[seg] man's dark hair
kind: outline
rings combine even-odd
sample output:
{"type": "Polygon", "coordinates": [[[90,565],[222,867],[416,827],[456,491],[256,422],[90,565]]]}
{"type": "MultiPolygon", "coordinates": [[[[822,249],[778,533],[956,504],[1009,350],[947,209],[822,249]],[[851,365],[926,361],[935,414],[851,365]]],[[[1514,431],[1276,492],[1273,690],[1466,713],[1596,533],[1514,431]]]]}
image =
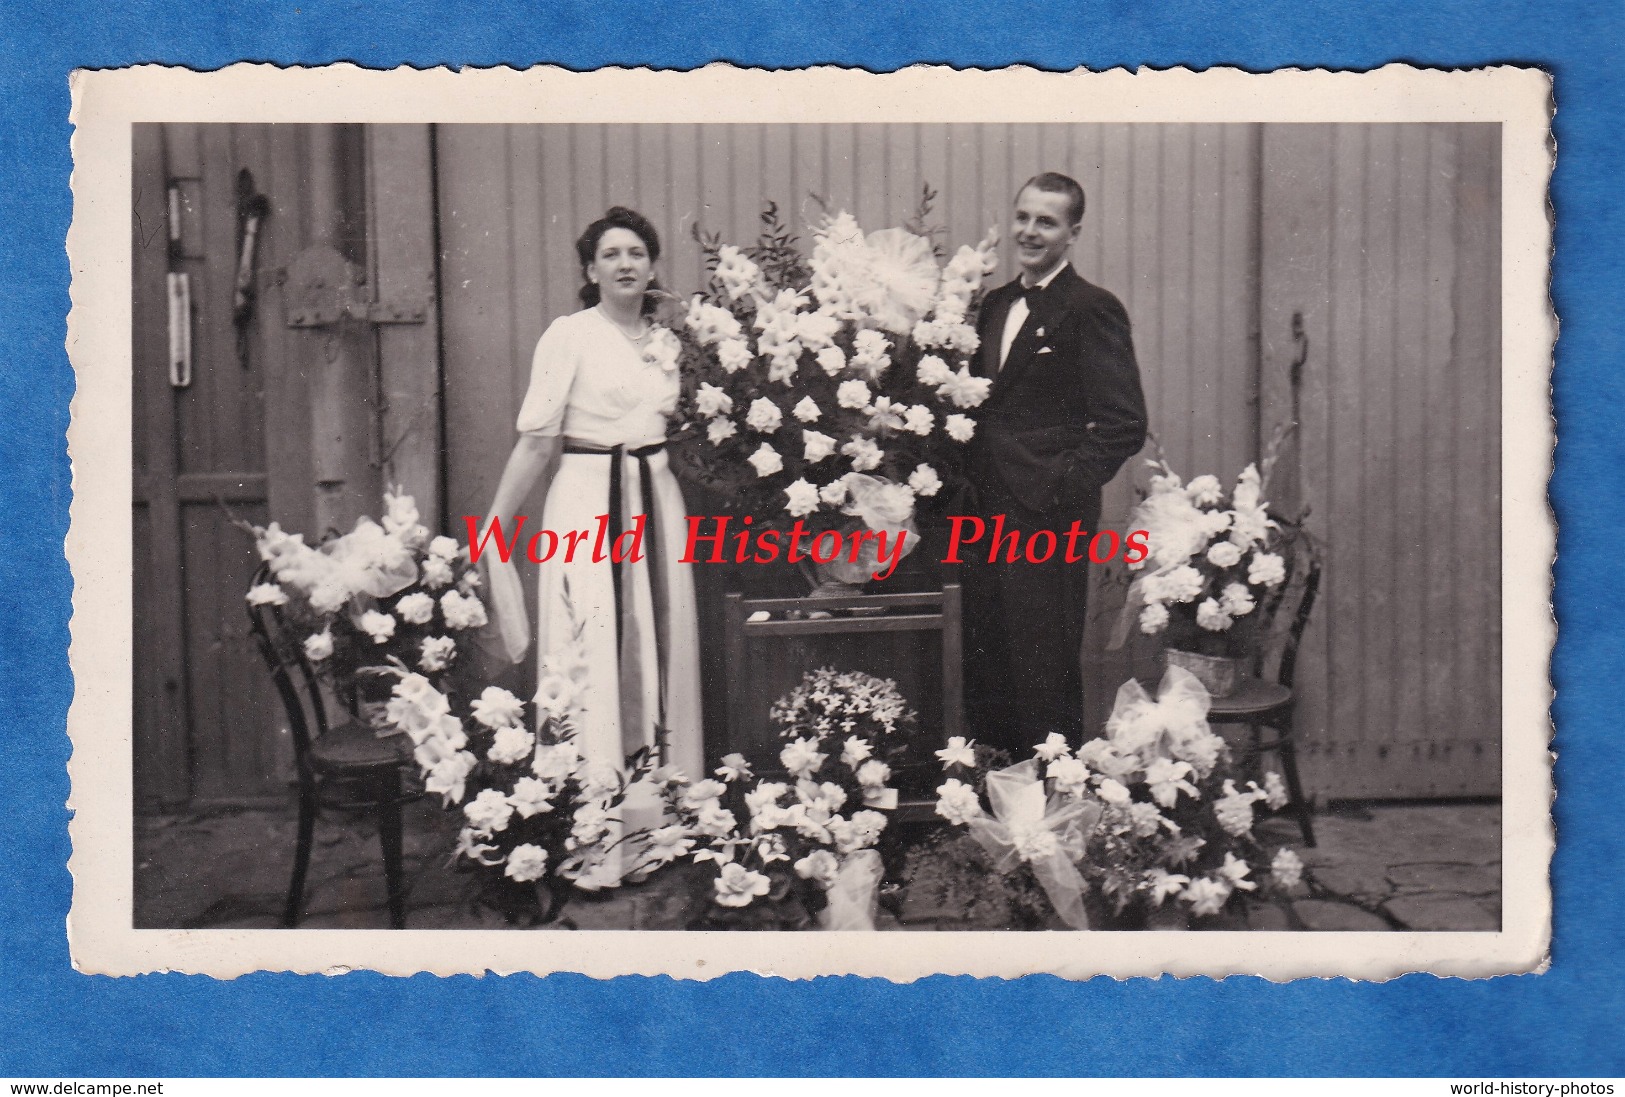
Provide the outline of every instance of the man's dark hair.
{"type": "Polygon", "coordinates": [[[1070,223],[1076,225],[1082,221],[1085,210],[1085,193],[1080,184],[1069,176],[1055,172],[1046,171],[1038,174],[1028,180],[1021,189],[1031,187],[1045,192],[1065,194],[1069,201],[1070,223]]]}

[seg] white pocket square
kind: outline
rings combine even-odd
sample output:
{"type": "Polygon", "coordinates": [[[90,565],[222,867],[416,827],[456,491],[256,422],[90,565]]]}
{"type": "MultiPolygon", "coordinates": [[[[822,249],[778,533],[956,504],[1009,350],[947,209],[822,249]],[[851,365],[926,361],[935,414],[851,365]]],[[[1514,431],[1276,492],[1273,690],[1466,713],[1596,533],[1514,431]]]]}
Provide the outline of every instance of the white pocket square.
{"type": "Polygon", "coordinates": [[[1039,348],[1036,354],[1041,355],[1052,353],[1052,348],[1047,346],[1039,348]]]}

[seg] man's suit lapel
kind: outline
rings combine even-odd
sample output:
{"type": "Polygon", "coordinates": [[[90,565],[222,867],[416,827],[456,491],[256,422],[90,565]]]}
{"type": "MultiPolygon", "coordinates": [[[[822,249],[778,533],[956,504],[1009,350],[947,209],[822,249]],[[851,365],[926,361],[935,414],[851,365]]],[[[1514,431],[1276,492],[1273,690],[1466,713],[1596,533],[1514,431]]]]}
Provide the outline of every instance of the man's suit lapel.
{"type": "Polygon", "coordinates": [[[1069,295],[1070,281],[1079,277],[1069,264],[1051,281],[1040,299],[1038,308],[1031,311],[1013,342],[993,388],[995,394],[1003,390],[1008,390],[1018,384],[1036,356],[1037,351],[1053,337],[1053,327],[1060,318],[1062,303],[1069,295]]]}
{"type": "Polygon", "coordinates": [[[1012,288],[1013,283],[1001,286],[990,292],[983,305],[985,320],[981,325],[983,336],[974,359],[973,371],[980,377],[996,379],[1000,371],[998,361],[1004,325],[1011,307],[1016,299],[1016,295],[1012,288]]]}

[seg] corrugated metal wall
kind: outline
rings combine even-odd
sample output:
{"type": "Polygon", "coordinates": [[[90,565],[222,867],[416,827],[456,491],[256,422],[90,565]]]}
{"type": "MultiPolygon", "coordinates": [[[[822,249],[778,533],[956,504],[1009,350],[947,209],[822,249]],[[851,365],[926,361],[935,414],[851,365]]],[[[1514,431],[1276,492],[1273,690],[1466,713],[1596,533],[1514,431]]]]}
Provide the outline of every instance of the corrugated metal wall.
{"type": "Polygon", "coordinates": [[[1302,311],[1310,348],[1302,390],[1303,425],[1296,493],[1314,508],[1313,527],[1328,546],[1324,598],[1312,624],[1300,681],[1306,779],[1316,787],[1355,797],[1495,794],[1500,790],[1501,636],[1499,125],[1277,126],[1264,130],[1263,330],[1265,415],[1288,406],[1283,383],[1291,312],[1302,311]]]}

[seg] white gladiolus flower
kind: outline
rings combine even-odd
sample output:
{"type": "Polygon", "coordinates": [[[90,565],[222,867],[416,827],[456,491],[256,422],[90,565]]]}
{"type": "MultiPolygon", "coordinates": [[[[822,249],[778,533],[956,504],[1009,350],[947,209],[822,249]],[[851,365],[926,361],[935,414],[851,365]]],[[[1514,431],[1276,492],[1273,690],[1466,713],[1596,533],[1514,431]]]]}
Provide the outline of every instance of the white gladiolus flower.
{"type": "Polygon", "coordinates": [[[1287,577],[1284,562],[1281,556],[1271,553],[1255,553],[1249,565],[1248,583],[1272,587],[1281,583],[1287,577]]]}
{"type": "Polygon", "coordinates": [[[1218,914],[1228,900],[1233,890],[1228,883],[1208,877],[1202,877],[1190,882],[1179,898],[1191,904],[1191,913],[1196,916],[1205,916],[1218,914]]]}
{"type": "Polygon", "coordinates": [[[833,853],[825,849],[817,849],[794,863],[794,870],[801,878],[815,881],[827,889],[835,881],[839,868],[839,862],[833,853]]]}
{"type": "Polygon", "coordinates": [[[747,869],[741,864],[731,862],[724,865],[714,885],[715,891],[714,901],[723,906],[735,908],[747,906],[756,897],[766,895],[771,887],[769,877],[747,869]]]}
{"type": "Polygon", "coordinates": [[[737,434],[737,426],[732,420],[723,418],[714,418],[707,425],[707,436],[712,445],[716,445],[737,434]]]}
{"type": "Polygon", "coordinates": [[[830,436],[817,431],[809,430],[803,430],[804,458],[808,463],[816,463],[825,459],[834,452],[835,440],[830,436]]]}
{"type": "Polygon", "coordinates": [[[928,497],[933,496],[939,492],[942,486],[941,480],[935,470],[928,464],[919,464],[908,479],[908,485],[917,495],[928,497]]]}
{"type": "Polygon", "coordinates": [[[1198,626],[1209,631],[1224,631],[1229,629],[1233,623],[1233,618],[1223,610],[1217,600],[1211,597],[1204,600],[1197,606],[1196,619],[1198,626]]]}
{"type": "Polygon", "coordinates": [[[774,402],[764,397],[759,397],[752,403],[746,418],[747,425],[761,433],[770,433],[777,430],[782,422],[782,412],[774,402]]]}
{"type": "Polygon", "coordinates": [[[498,764],[515,764],[526,760],[535,748],[535,739],[532,733],[520,727],[502,727],[497,730],[487,754],[488,760],[498,764]]]}
{"type": "Polygon", "coordinates": [[[436,673],[445,669],[450,663],[456,652],[456,642],[448,636],[425,638],[420,645],[419,668],[427,672],[436,673]]]}
{"type": "Polygon", "coordinates": [[[436,556],[431,556],[424,560],[421,567],[422,580],[425,587],[432,590],[440,589],[452,583],[454,578],[454,574],[447,560],[436,556]]]}
{"type": "Polygon", "coordinates": [[[303,649],[305,657],[312,662],[319,662],[328,658],[333,654],[334,647],[332,635],[329,629],[325,629],[321,632],[310,635],[303,641],[303,649]]]}
{"type": "Polygon", "coordinates": [[[820,490],[820,498],[824,504],[833,507],[841,505],[846,499],[848,488],[845,478],[841,477],[824,485],[820,490]]]}
{"type": "Polygon", "coordinates": [[[818,405],[811,396],[805,396],[795,406],[792,413],[800,421],[806,423],[816,422],[821,416],[821,411],[818,405]]]}
{"type": "Polygon", "coordinates": [[[1207,560],[1218,567],[1225,568],[1232,567],[1240,562],[1242,555],[1242,550],[1232,542],[1223,541],[1216,543],[1210,547],[1207,553],[1207,560]]]}
{"type": "Polygon", "coordinates": [[[448,626],[453,629],[481,628],[487,624],[487,615],[483,604],[477,597],[462,594],[454,590],[441,595],[440,605],[442,613],[448,626]]]}
{"type": "Polygon", "coordinates": [[[1270,771],[1265,774],[1263,789],[1266,804],[1270,809],[1278,811],[1286,806],[1290,801],[1289,793],[1280,773],[1274,771],[1270,771]]]}
{"type": "Polygon", "coordinates": [[[459,545],[453,538],[443,535],[438,535],[432,539],[428,547],[429,555],[449,561],[458,557],[460,553],[459,545]]]}
{"type": "Polygon", "coordinates": [[[963,825],[983,814],[979,799],[973,787],[957,779],[950,778],[936,790],[939,798],[935,807],[936,813],[955,825],[963,825]]]}
{"type": "Polygon", "coordinates": [[[696,410],[702,415],[710,417],[733,411],[733,402],[731,396],[722,389],[709,383],[701,382],[696,395],[696,410]]]}
{"type": "Polygon", "coordinates": [[[1166,605],[1159,602],[1149,604],[1143,607],[1139,619],[1139,628],[1142,633],[1148,635],[1154,635],[1162,631],[1170,621],[1170,613],[1166,605]]]}
{"type": "Polygon", "coordinates": [[[858,379],[851,379],[840,384],[837,389],[837,401],[842,408],[861,409],[869,405],[871,398],[871,391],[867,383],[858,379]]]}
{"type": "Polygon", "coordinates": [[[411,624],[426,624],[432,619],[435,603],[432,597],[422,592],[414,592],[401,598],[396,605],[396,611],[402,619],[411,624]]]}
{"type": "Polygon", "coordinates": [[[933,387],[949,384],[954,376],[953,371],[943,359],[935,355],[925,355],[920,359],[916,372],[917,377],[922,384],[933,387]]]}
{"type": "Polygon", "coordinates": [[[856,772],[856,777],[860,785],[865,788],[883,788],[891,775],[890,767],[883,762],[876,759],[870,759],[862,764],[856,772]]]}
{"type": "Polygon", "coordinates": [[[855,436],[852,440],[844,444],[841,448],[842,454],[851,458],[854,470],[860,472],[869,471],[879,466],[885,454],[870,438],[855,436]]]}
{"type": "Polygon", "coordinates": [[[1184,490],[1192,502],[1200,506],[1209,506],[1216,505],[1222,497],[1222,487],[1217,477],[1212,475],[1199,475],[1191,480],[1184,490]]]}
{"type": "Polygon", "coordinates": [[[1123,784],[1112,778],[1102,778],[1096,786],[1096,793],[1100,799],[1112,805],[1121,806],[1128,804],[1132,798],[1129,791],[1123,784]]]}
{"type": "Polygon", "coordinates": [[[819,496],[818,489],[803,477],[788,486],[785,490],[787,497],[786,511],[793,517],[803,517],[816,511],[819,505],[819,496]]]}
{"type": "Polygon", "coordinates": [[[909,407],[904,418],[904,428],[922,437],[928,435],[936,423],[933,411],[924,405],[917,404],[909,407]]]}
{"type": "Polygon", "coordinates": [[[868,741],[860,737],[853,736],[846,739],[841,756],[842,762],[854,770],[872,755],[872,747],[868,741]]]}
{"type": "Polygon", "coordinates": [[[1231,583],[1221,592],[1220,603],[1224,612],[1234,617],[1246,616],[1256,607],[1256,603],[1248,587],[1240,583],[1231,583]]]}
{"type": "Polygon", "coordinates": [[[518,779],[515,783],[513,791],[508,797],[508,801],[522,818],[529,818],[537,814],[551,812],[554,807],[552,803],[553,792],[545,782],[533,776],[526,776],[518,779]]]}
{"type": "Polygon", "coordinates": [[[471,705],[471,712],[477,722],[491,729],[517,726],[523,717],[523,703],[507,689],[488,685],[471,705]]]}
{"type": "Polygon", "coordinates": [[[1035,756],[1049,763],[1069,752],[1069,745],[1064,736],[1056,732],[1050,732],[1043,743],[1034,746],[1035,756]]]}
{"type": "Polygon", "coordinates": [[[947,416],[944,421],[944,428],[951,439],[961,443],[970,441],[975,431],[975,421],[962,414],[955,413],[947,416]]]}
{"type": "Polygon", "coordinates": [[[833,346],[826,346],[817,352],[816,361],[820,368],[830,377],[835,377],[845,370],[847,363],[845,355],[839,347],[833,346]]]}
{"type": "Polygon", "coordinates": [[[747,460],[753,467],[760,478],[782,471],[783,461],[781,455],[768,443],[764,442],[747,460]]]}
{"type": "Polygon", "coordinates": [[[377,644],[383,644],[393,637],[396,627],[395,618],[390,614],[368,609],[362,616],[360,626],[373,640],[377,644]]]}
{"type": "Polygon", "coordinates": [[[726,373],[734,373],[748,366],[754,358],[746,340],[735,338],[727,338],[717,345],[717,355],[719,364],[726,373]]]}
{"type": "Polygon", "coordinates": [[[545,874],[548,855],[544,849],[531,843],[525,843],[517,846],[510,852],[505,870],[505,875],[521,883],[533,882],[541,879],[545,874]]]}
{"type": "Polygon", "coordinates": [[[944,747],[934,753],[944,766],[958,765],[968,768],[975,768],[974,742],[962,736],[952,736],[944,747]]]}
{"type": "Polygon", "coordinates": [[[755,290],[760,280],[760,268],[735,245],[725,245],[719,249],[715,275],[729,298],[736,301],[755,290]]]}
{"type": "Polygon", "coordinates": [[[974,408],[985,402],[991,387],[992,379],[974,376],[970,373],[968,366],[964,366],[937,389],[938,394],[950,400],[959,408],[974,408]]]}
{"type": "Polygon", "coordinates": [[[515,811],[503,793],[495,789],[484,789],[464,808],[464,812],[470,826],[481,836],[488,836],[507,827],[515,811]]]}

